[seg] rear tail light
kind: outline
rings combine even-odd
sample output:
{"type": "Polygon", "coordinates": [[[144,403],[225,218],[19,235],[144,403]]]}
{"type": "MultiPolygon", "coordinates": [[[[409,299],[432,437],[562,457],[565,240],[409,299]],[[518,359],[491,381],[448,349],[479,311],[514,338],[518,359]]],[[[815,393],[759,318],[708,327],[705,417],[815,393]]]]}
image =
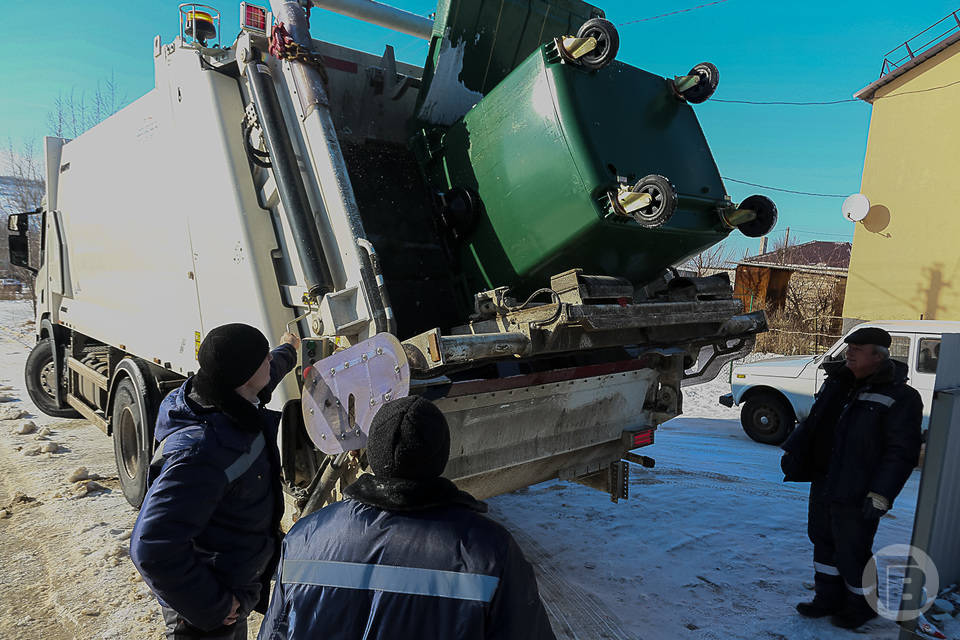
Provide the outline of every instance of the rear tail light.
{"type": "Polygon", "coordinates": [[[654,442],[654,434],[655,428],[649,427],[644,429],[625,431],[624,433],[626,444],[628,449],[632,449],[652,445],[654,442]]]}

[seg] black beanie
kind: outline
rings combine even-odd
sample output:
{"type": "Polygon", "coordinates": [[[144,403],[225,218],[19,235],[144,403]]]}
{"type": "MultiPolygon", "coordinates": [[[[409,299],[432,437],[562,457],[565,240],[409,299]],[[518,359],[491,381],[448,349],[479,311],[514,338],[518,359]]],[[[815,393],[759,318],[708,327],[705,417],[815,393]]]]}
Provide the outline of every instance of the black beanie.
{"type": "Polygon", "coordinates": [[[200,370],[198,374],[208,386],[222,391],[232,390],[248,381],[262,364],[269,352],[269,341],[257,328],[241,323],[233,323],[216,327],[208,333],[199,348],[198,355],[200,370]]]}
{"type": "Polygon", "coordinates": [[[383,478],[397,478],[421,480],[439,477],[443,472],[449,457],[450,443],[449,427],[443,414],[433,403],[418,396],[409,396],[384,404],[375,415],[371,425],[367,446],[367,459],[376,477],[383,478]]]}

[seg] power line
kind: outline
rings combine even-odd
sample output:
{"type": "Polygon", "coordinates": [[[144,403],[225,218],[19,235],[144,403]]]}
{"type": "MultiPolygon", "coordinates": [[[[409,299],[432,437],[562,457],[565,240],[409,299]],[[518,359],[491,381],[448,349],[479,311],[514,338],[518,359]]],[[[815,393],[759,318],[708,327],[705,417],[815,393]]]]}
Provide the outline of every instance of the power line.
{"type": "Polygon", "coordinates": [[[807,196],[833,198],[844,198],[848,197],[847,195],[829,194],[817,193],[793,190],[763,185],[722,176],[724,180],[737,183],[770,190],[807,196]]]}
{"type": "Polygon", "coordinates": [[[855,98],[830,101],[816,101],[802,102],[780,101],[759,101],[714,99],[714,98],[710,101],[715,102],[739,104],[764,105],[808,106],[831,105],[855,102],[861,102],[855,98]]]}
{"type": "MultiPolygon", "coordinates": [[[[711,102],[758,105],[812,106],[831,105],[861,102],[861,100],[855,98],[827,101],[760,101],[738,100],[731,100],[711,98],[711,102]]],[[[874,97],[874,101],[899,97],[907,95],[925,93],[945,89],[960,84],[960,80],[946,84],[928,88],[900,92],[881,96],[874,97]]]]}
{"type": "Polygon", "coordinates": [[[716,5],[722,4],[730,0],[715,0],[715,1],[688,8],[677,10],[662,14],[644,18],[637,19],[617,24],[619,26],[625,26],[643,22],[655,20],[679,14],[693,11],[716,5]]]}

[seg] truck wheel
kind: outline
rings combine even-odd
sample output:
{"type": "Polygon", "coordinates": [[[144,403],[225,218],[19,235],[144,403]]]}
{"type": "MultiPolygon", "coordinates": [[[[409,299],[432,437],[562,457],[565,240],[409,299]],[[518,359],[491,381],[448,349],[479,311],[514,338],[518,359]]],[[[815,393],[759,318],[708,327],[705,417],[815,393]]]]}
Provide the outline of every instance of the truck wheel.
{"type": "Polygon", "coordinates": [[[33,348],[27,358],[25,368],[25,381],[28,394],[39,410],[50,416],[62,418],[80,418],[80,414],[71,408],[60,408],[57,403],[55,390],[58,383],[55,371],[53,342],[49,337],[38,342],[33,348]]]}
{"type": "Polygon", "coordinates": [[[132,507],[139,508],[143,501],[147,487],[147,476],[152,450],[152,431],[150,424],[148,400],[145,394],[140,392],[131,378],[127,377],[119,382],[115,390],[112,413],[112,435],[117,469],[121,487],[125,498],[132,507]]]}
{"type": "Polygon", "coordinates": [[[595,49],[579,58],[578,63],[587,68],[593,70],[599,69],[611,63],[616,57],[619,47],[619,35],[613,23],[603,18],[593,18],[586,21],[579,29],[577,33],[577,38],[585,38],[592,37],[596,39],[597,45],[595,49]]]}
{"type": "Polygon", "coordinates": [[[790,408],[783,399],[771,393],[759,393],[750,397],[745,403],[741,412],[741,422],[745,432],[753,440],[764,444],[779,445],[785,441],[795,423],[794,416],[790,408]]]}

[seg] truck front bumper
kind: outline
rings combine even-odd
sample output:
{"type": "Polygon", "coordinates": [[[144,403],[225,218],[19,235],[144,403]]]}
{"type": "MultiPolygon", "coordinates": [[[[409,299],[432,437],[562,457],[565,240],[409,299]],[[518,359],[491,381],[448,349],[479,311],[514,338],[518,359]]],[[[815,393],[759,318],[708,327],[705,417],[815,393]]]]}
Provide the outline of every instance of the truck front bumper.
{"type": "Polygon", "coordinates": [[[732,393],[728,394],[725,394],[719,397],[719,403],[724,406],[733,408],[734,404],[734,399],[732,393]]]}

